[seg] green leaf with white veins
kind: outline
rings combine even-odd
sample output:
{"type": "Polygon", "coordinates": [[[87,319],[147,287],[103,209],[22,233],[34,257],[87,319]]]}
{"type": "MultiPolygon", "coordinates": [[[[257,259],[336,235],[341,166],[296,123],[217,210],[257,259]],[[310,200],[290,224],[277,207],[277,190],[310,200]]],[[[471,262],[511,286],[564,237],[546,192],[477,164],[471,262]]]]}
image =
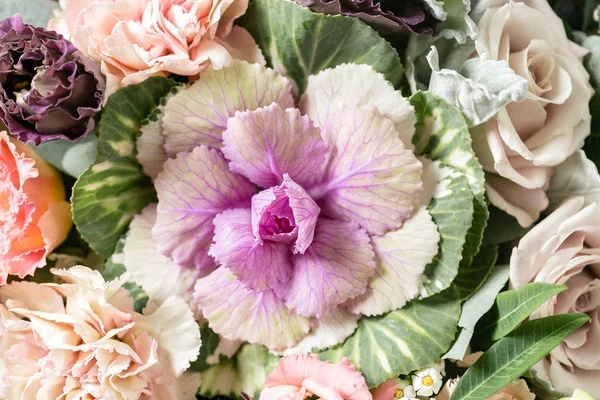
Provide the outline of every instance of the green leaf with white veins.
{"type": "Polygon", "coordinates": [[[524,324],[496,343],[463,375],[451,396],[451,400],[479,400],[488,398],[521,376],[559,344],[567,337],[591,319],[586,314],[562,314],[534,320],[524,324]]]}
{"type": "MultiPolygon", "coordinates": [[[[441,245],[450,238],[462,238],[462,227],[466,226],[468,234],[463,241],[462,255],[459,259],[460,265],[456,263],[436,265],[436,259],[426,268],[426,275],[432,280],[426,287],[428,294],[436,293],[448,287],[457,275],[459,267],[463,269],[469,268],[482,243],[483,234],[489,214],[485,200],[484,173],[481,165],[476,157],[472,148],[472,142],[466,121],[461,113],[457,108],[429,92],[418,92],[409,99],[414,108],[417,116],[416,133],[413,139],[416,154],[425,156],[452,168],[455,173],[465,177],[469,187],[472,205],[468,208],[473,210],[470,217],[454,215],[455,220],[454,229],[446,240],[441,231],[442,227],[434,217],[434,221],[438,226],[442,237],[441,245]]],[[[460,206],[456,204],[451,209],[455,210],[460,206]]],[[[468,209],[463,209],[460,213],[465,213],[468,209]]]]}
{"type": "Polygon", "coordinates": [[[305,90],[308,76],[344,63],[365,64],[372,66],[374,70],[385,75],[386,79],[394,85],[398,84],[403,75],[403,68],[396,50],[375,31],[359,19],[338,15],[327,15],[315,13],[291,0],[252,0],[246,14],[237,21],[250,32],[264,53],[269,64],[277,71],[291,78],[297,84],[300,94],[305,90]]]}
{"type": "Polygon", "coordinates": [[[403,308],[378,317],[363,318],[354,334],[347,339],[343,344],[320,353],[320,359],[336,362],[345,356],[350,358],[351,362],[364,376],[369,387],[374,387],[388,379],[423,368],[435,362],[450,346],[454,339],[460,312],[460,298],[453,288],[426,299],[413,301],[403,308]]]}
{"type": "Polygon", "coordinates": [[[509,67],[507,62],[503,61],[471,59],[464,64],[460,72],[449,69],[440,69],[438,50],[433,46],[427,58],[432,71],[429,87],[430,91],[454,105],[462,112],[470,126],[477,126],[493,117],[501,109],[511,102],[519,102],[526,99],[528,92],[528,81],[518,75],[509,67]]]}
{"type": "Polygon", "coordinates": [[[144,121],[158,105],[161,100],[176,85],[175,81],[161,77],[153,77],[140,84],[123,88],[108,98],[98,127],[99,143],[95,163],[80,176],[73,189],[72,199],[73,217],[77,229],[93,250],[106,257],[111,256],[116,243],[126,230],[132,218],[155,198],[155,191],[150,178],[144,174],[142,167],[136,159],[136,137],[144,121]]]}

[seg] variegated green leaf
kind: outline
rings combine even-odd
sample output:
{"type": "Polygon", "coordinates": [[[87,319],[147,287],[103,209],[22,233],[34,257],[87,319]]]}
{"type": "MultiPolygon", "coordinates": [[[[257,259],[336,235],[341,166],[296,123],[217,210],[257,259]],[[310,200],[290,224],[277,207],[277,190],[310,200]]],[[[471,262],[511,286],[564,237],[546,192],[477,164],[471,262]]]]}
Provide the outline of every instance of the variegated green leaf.
{"type": "Polygon", "coordinates": [[[279,358],[273,355],[264,347],[257,345],[245,344],[236,354],[233,358],[222,362],[201,372],[201,385],[199,390],[199,394],[206,397],[223,396],[228,396],[236,398],[240,397],[241,393],[245,393],[254,398],[258,398],[261,390],[268,375],[277,364],[279,358]]]}
{"type": "Polygon", "coordinates": [[[130,86],[120,90],[109,98],[104,109],[98,128],[99,142],[95,163],[80,176],[73,189],[72,202],[74,222],[83,238],[88,242],[91,248],[108,258],[113,252],[115,244],[125,231],[131,219],[155,198],[155,191],[149,177],[145,175],[141,166],[136,159],[136,137],[144,120],[149,116],[163,98],[177,84],[172,80],[160,77],[153,77],[138,85],[130,86]]]}
{"type": "MultiPolygon", "coordinates": [[[[417,154],[424,155],[435,161],[439,161],[452,168],[466,179],[471,192],[471,207],[473,211],[470,218],[456,221],[456,226],[463,226],[468,222],[468,232],[461,248],[462,258],[459,263],[439,263],[437,258],[426,268],[426,274],[430,279],[430,283],[425,287],[430,295],[448,288],[457,275],[460,267],[466,271],[471,267],[474,257],[479,251],[484,231],[489,214],[485,200],[484,177],[484,172],[472,148],[472,142],[466,121],[458,109],[439,98],[428,92],[418,92],[410,98],[411,103],[415,108],[418,118],[416,135],[413,140],[415,144],[417,154]]],[[[461,240],[462,232],[454,230],[449,233],[457,240],[461,240]]],[[[445,239],[442,234],[441,246],[444,246],[445,239]]],[[[464,214],[456,214],[455,218],[462,218],[464,214]]],[[[436,224],[442,229],[441,225],[436,220],[436,224]]]]}
{"type": "Polygon", "coordinates": [[[403,308],[379,317],[363,318],[354,334],[347,339],[344,344],[320,353],[320,358],[338,362],[343,356],[349,357],[355,367],[362,372],[369,387],[374,387],[386,380],[424,367],[431,364],[447,351],[454,339],[460,314],[460,299],[455,289],[449,289],[434,296],[421,300],[413,301],[403,308]]]}
{"type": "Polygon", "coordinates": [[[239,21],[253,36],[263,51],[270,65],[296,82],[301,93],[305,89],[308,76],[327,68],[334,67],[343,63],[369,64],[377,71],[383,73],[388,81],[395,85],[401,80],[403,68],[396,50],[375,31],[359,19],[338,15],[327,15],[314,13],[290,0],[254,0],[250,4],[247,12],[239,21]]]}

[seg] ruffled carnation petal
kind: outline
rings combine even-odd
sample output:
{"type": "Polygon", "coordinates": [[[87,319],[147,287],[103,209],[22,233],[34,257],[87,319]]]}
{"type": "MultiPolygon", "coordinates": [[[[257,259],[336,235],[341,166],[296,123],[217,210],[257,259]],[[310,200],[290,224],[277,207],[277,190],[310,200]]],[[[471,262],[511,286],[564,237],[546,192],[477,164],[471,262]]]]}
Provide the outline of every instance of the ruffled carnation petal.
{"type": "Polygon", "coordinates": [[[307,389],[318,397],[330,399],[338,398],[349,400],[371,400],[372,396],[368,389],[365,379],[352,365],[349,359],[345,357],[337,364],[320,361],[318,356],[313,354],[303,354],[284,357],[270,374],[265,382],[265,388],[260,396],[261,400],[278,398],[268,395],[272,390],[287,386],[307,389]]]}
{"type": "Polygon", "coordinates": [[[330,116],[323,127],[323,135],[334,147],[323,183],[310,189],[309,192],[321,207],[323,215],[336,219],[357,222],[370,233],[380,235],[391,229],[397,229],[410,217],[422,191],[421,173],[422,165],[411,151],[406,149],[399,137],[392,121],[382,116],[377,109],[371,106],[363,106],[342,111],[330,116]]]}
{"type": "Polygon", "coordinates": [[[328,144],[322,139],[320,130],[314,127],[308,116],[302,116],[298,109],[284,109],[278,104],[271,105],[254,111],[238,113],[227,122],[227,129],[223,135],[224,146],[223,153],[231,161],[230,166],[231,170],[245,176],[251,181],[260,187],[267,188],[281,184],[283,180],[283,174],[289,174],[290,178],[304,187],[308,187],[315,183],[319,182],[323,174],[323,167],[328,154],[328,144]]]}
{"type": "Polygon", "coordinates": [[[398,230],[390,232],[380,237],[373,237],[372,241],[376,256],[377,264],[377,272],[370,278],[367,293],[348,302],[347,306],[352,312],[369,316],[378,315],[401,308],[410,300],[418,295],[423,285],[423,275],[426,265],[431,262],[438,252],[438,244],[440,237],[436,226],[426,208],[422,206],[413,217],[409,220],[398,230]]]}
{"type": "Polygon", "coordinates": [[[199,273],[195,268],[181,267],[176,264],[170,259],[158,253],[156,243],[152,237],[151,230],[155,224],[157,215],[156,204],[150,204],[138,215],[132,221],[125,239],[125,244],[123,250],[123,263],[129,273],[130,280],[141,286],[151,301],[157,304],[161,304],[169,298],[178,295],[189,301],[192,297],[194,285],[199,273]]]}
{"type": "Polygon", "coordinates": [[[325,219],[322,218],[318,221],[313,242],[304,254],[294,255],[292,260],[294,267],[292,279],[282,296],[285,300],[287,306],[302,316],[320,318],[347,300],[365,293],[369,277],[376,271],[375,257],[368,234],[356,224],[325,219]]]}
{"type": "Polygon", "coordinates": [[[154,240],[158,245],[159,252],[172,258],[175,263],[184,266],[195,266],[203,272],[211,271],[213,263],[207,252],[213,238],[214,228],[212,222],[214,216],[227,209],[250,205],[251,197],[256,193],[255,186],[239,175],[229,172],[226,161],[219,151],[201,145],[189,153],[181,153],[177,157],[166,162],[163,171],[156,179],[155,184],[159,201],[157,209],[157,222],[152,232],[154,240]]]}
{"type": "Polygon", "coordinates": [[[239,339],[263,345],[273,350],[282,350],[295,344],[311,329],[309,320],[300,316],[289,310],[273,291],[255,292],[245,287],[227,268],[221,267],[208,276],[199,280],[196,285],[194,298],[208,321],[211,329],[230,340],[235,340],[239,339]]]}
{"type": "Polygon", "coordinates": [[[252,290],[259,291],[281,288],[289,281],[292,271],[292,267],[289,257],[288,244],[269,241],[262,243],[256,240],[252,232],[251,213],[250,209],[235,209],[226,211],[216,216],[214,220],[215,230],[214,244],[210,247],[210,253],[222,267],[230,269],[242,283],[252,290]]]}
{"type": "Polygon", "coordinates": [[[279,75],[274,71],[259,65],[235,60],[230,67],[219,70],[208,69],[201,74],[201,78],[191,86],[178,92],[166,105],[163,123],[167,154],[171,156],[183,151],[189,151],[198,146],[205,145],[220,148],[222,144],[222,134],[227,126],[227,120],[235,115],[236,111],[254,110],[275,102],[286,108],[293,106],[292,87],[288,79],[279,75]]]}
{"type": "Polygon", "coordinates": [[[367,105],[374,106],[383,116],[392,121],[406,148],[413,150],[412,139],[415,132],[416,117],[413,106],[385,79],[383,75],[375,71],[369,65],[343,64],[331,69],[327,69],[309,77],[307,87],[299,103],[299,109],[305,114],[309,116],[316,126],[323,127],[333,113],[347,109],[367,105]]]}
{"type": "Polygon", "coordinates": [[[168,299],[149,315],[135,314],[133,319],[136,324],[132,331],[138,334],[146,333],[156,340],[159,347],[158,360],[162,368],[162,378],[166,382],[171,383],[186,370],[189,368],[191,362],[197,359],[201,344],[200,330],[192,312],[185,301],[180,296],[173,296],[168,299]]]}

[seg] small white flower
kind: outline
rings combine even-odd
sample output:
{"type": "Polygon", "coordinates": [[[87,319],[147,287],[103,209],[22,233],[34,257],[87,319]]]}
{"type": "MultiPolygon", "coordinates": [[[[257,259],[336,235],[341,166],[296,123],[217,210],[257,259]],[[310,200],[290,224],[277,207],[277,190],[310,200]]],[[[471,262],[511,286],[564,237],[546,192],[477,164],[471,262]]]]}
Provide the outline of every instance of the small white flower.
{"type": "Polygon", "coordinates": [[[442,376],[444,376],[446,375],[445,366],[445,360],[440,358],[436,360],[436,361],[432,366],[438,369],[442,376]]]}
{"type": "Polygon", "coordinates": [[[413,387],[416,391],[417,395],[422,396],[431,396],[438,393],[441,388],[442,384],[442,376],[440,372],[436,366],[433,366],[422,370],[416,373],[412,378],[413,387]]]}
{"type": "Polygon", "coordinates": [[[418,400],[417,397],[416,392],[412,385],[411,385],[409,381],[405,380],[398,380],[398,388],[394,395],[394,399],[401,400],[418,400]]]}

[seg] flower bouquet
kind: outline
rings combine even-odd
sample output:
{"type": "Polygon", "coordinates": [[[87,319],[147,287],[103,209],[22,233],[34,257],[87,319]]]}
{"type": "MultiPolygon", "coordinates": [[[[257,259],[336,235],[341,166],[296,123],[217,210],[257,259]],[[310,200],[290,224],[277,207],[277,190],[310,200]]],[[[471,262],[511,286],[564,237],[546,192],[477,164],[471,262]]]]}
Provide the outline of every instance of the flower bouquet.
{"type": "Polygon", "coordinates": [[[59,0],[4,0],[0,8],[0,298],[0,399],[186,400],[219,398],[359,400],[600,399],[600,30],[596,0],[59,0]]]}

